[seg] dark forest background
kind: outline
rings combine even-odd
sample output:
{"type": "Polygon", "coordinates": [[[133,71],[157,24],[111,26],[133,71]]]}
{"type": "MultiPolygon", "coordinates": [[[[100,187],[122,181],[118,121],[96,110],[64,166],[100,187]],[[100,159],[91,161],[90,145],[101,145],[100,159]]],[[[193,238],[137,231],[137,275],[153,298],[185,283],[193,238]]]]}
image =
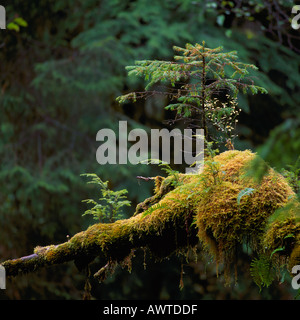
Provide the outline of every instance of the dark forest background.
{"type": "MultiPolygon", "coordinates": [[[[241,61],[254,64],[259,68],[255,82],[269,91],[269,95],[239,96],[239,106],[242,110],[238,123],[235,147],[240,150],[249,149],[256,151],[278,170],[294,165],[300,152],[300,31],[291,27],[293,1],[273,1],[137,0],[133,1],[123,0],[47,0],[33,1],[16,0],[0,2],[6,9],[8,29],[0,30],[0,261],[29,254],[36,246],[60,243],[95,222],[82,214],[89,206],[81,200],[99,196],[99,191],[92,185],[87,185],[82,173],[96,173],[114,189],[126,189],[133,206],[125,212],[128,217],[134,212],[134,206],[152,194],[153,184],[137,180],[136,176],[152,176],[163,173],[154,165],[114,165],[100,166],[96,160],[96,133],[102,128],[110,128],[118,132],[118,121],[127,120],[130,128],[163,128],[165,120],[172,119],[174,115],[163,108],[165,102],[159,99],[151,99],[121,106],[115,101],[116,97],[131,91],[144,89],[144,81],[127,77],[125,67],[140,59],[170,60],[173,56],[172,45],[184,46],[186,42],[195,43],[204,40],[209,48],[224,46],[224,51],[237,50],[241,61]]],[[[280,285],[280,279],[260,293],[248,273],[252,254],[245,251],[239,262],[238,284],[225,288],[222,276],[216,277],[215,265],[199,254],[198,260],[188,262],[182,256],[174,256],[162,262],[156,262],[142,252],[136,252],[131,273],[120,268],[102,285],[91,278],[93,297],[97,299],[293,299],[294,293],[288,280],[280,285]],[[183,268],[184,289],[179,289],[180,275],[183,268]]],[[[84,291],[85,276],[71,263],[53,267],[8,281],[6,291],[0,291],[1,299],[81,299],[84,291]]],[[[90,267],[98,271],[100,266],[96,263],[90,267]]]]}

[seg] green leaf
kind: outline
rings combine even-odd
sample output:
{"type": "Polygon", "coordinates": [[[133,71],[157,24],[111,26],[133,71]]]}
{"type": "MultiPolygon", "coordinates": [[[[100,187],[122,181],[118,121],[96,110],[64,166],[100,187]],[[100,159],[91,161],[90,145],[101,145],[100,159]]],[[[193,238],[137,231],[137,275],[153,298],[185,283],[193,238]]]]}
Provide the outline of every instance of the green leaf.
{"type": "Polygon", "coordinates": [[[225,20],[225,16],[224,15],[221,15],[217,16],[217,20],[216,18],[217,23],[219,26],[223,26],[225,20]]]}
{"type": "Polygon", "coordinates": [[[277,252],[284,251],[285,249],[285,247],[280,247],[274,250],[273,251],[270,256],[270,259],[273,255],[274,254],[277,252]]]}
{"type": "Polygon", "coordinates": [[[26,27],[28,26],[28,24],[23,18],[19,17],[17,18],[15,18],[13,22],[19,25],[19,26],[26,27]]]}
{"type": "Polygon", "coordinates": [[[291,233],[289,234],[282,239],[292,238],[295,238],[295,235],[291,233]]]}
{"type": "Polygon", "coordinates": [[[250,188],[246,188],[242,190],[241,190],[238,195],[237,197],[237,201],[238,205],[240,205],[240,201],[242,197],[248,195],[252,194],[255,190],[256,189],[250,188]]]}
{"type": "Polygon", "coordinates": [[[20,28],[19,25],[15,24],[14,22],[10,22],[7,26],[7,29],[11,30],[15,30],[15,31],[19,32],[20,28]]]}

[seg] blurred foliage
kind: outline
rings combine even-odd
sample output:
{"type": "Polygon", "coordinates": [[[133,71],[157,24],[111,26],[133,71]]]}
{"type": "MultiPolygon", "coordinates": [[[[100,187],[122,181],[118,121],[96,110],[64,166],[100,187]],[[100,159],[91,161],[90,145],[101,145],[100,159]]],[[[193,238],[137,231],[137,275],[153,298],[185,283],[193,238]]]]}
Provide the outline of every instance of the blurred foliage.
{"type": "Polygon", "coordinates": [[[20,31],[20,27],[27,27],[28,25],[26,21],[22,18],[21,17],[18,17],[14,18],[9,24],[8,22],[7,29],[10,30],[14,30],[18,32],[20,31]]]}
{"type": "MultiPolygon", "coordinates": [[[[1,31],[0,50],[1,69],[0,80],[0,184],[0,260],[28,254],[36,246],[65,241],[67,237],[85,228],[93,221],[80,217],[87,208],[81,201],[96,196],[95,188],[87,186],[79,174],[94,171],[103,181],[110,180],[114,190],[127,189],[133,205],[150,195],[152,186],[149,182],[137,182],[136,175],[157,175],[156,168],[144,165],[127,165],[99,166],[95,158],[97,146],[95,139],[97,131],[104,128],[118,129],[118,120],[128,120],[130,127],[159,128],[172,114],[160,107],[167,101],[149,98],[146,103],[126,104],[122,107],[114,101],[117,96],[142,89],[144,85],[141,81],[127,77],[125,67],[141,59],[172,59],[172,45],[182,46],[187,42],[205,41],[209,47],[223,46],[225,51],[237,50],[240,60],[256,65],[260,70],[254,82],[268,90],[269,95],[241,96],[237,99],[242,110],[237,128],[239,136],[234,145],[239,149],[259,147],[258,151],[272,166],[289,170],[288,165],[294,165],[299,154],[300,55],[299,32],[290,28],[292,1],[258,1],[152,0],[150,6],[147,0],[84,0],[30,1],[14,0],[13,3],[4,1],[8,22],[18,26],[1,31]]],[[[180,258],[175,257],[164,264],[155,265],[148,257],[148,269],[143,271],[143,258],[137,253],[137,267],[130,276],[125,270],[115,274],[110,282],[100,285],[93,282],[92,291],[94,297],[103,299],[144,298],[291,298],[290,291],[272,285],[259,295],[258,289],[251,286],[251,279],[241,274],[239,285],[233,290],[224,288],[215,274],[213,265],[206,268],[202,263],[191,263],[187,267],[191,272],[184,276],[185,287],[179,292],[180,258]]],[[[63,299],[80,298],[84,285],[84,275],[79,275],[72,265],[56,267],[13,280],[8,285],[8,290],[0,292],[0,298],[23,299],[63,299]]],[[[249,271],[250,260],[245,252],[239,263],[249,271]]]]}

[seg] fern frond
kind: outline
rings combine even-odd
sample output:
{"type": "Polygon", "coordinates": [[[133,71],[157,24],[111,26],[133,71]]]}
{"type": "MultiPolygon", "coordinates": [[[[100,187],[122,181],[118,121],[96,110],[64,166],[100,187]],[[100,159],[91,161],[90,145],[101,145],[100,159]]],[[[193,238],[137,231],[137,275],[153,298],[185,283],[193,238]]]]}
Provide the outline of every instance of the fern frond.
{"type": "Polygon", "coordinates": [[[269,287],[275,278],[275,272],[270,259],[266,255],[262,255],[258,258],[253,259],[250,265],[250,273],[256,285],[259,287],[260,291],[262,290],[262,287],[269,287]]]}
{"type": "Polygon", "coordinates": [[[158,209],[166,209],[167,207],[167,205],[165,204],[156,204],[152,206],[145,211],[143,212],[142,217],[144,217],[151,214],[153,212],[157,210],[158,209]]]}

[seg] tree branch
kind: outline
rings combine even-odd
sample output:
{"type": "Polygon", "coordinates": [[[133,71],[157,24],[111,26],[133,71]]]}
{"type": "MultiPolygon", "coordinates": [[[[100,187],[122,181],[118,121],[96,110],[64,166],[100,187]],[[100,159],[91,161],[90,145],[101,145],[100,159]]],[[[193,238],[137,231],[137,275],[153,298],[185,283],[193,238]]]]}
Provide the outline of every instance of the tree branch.
{"type": "Polygon", "coordinates": [[[98,256],[109,261],[121,262],[130,254],[132,250],[143,247],[148,247],[155,256],[162,257],[167,256],[174,251],[188,245],[194,245],[197,243],[195,230],[187,235],[186,231],[185,222],[188,218],[188,223],[191,224],[192,220],[184,214],[173,215],[170,211],[168,215],[160,215],[157,209],[157,212],[145,217],[141,213],[129,219],[123,220],[119,220],[113,223],[103,224],[99,223],[92,226],[86,230],[75,235],[68,241],[61,244],[35,248],[34,253],[28,256],[6,261],[1,265],[5,267],[7,276],[15,276],[19,274],[31,272],[35,271],[43,267],[66,262],[74,260],[76,265],[81,269],[92,261],[98,256]]]}
{"type": "Polygon", "coordinates": [[[101,279],[118,263],[127,263],[131,260],[133,251],[140,248],[146,248],[150,250],[153,256],[161,258],[167,257],[174,252],[195,246],[199,242],[213,255],[217,263],[223,262],[225,266],[225,273],[236,260],[239,248],[247,238],[249,246],[256,252],[267,250],[271,252],[280,247],[284,248],[273,255],[281,254],[290,259],[290,264],[300,262],[300,227],[299,204],[293,191],[283,177],[270,168],[260,184],[256,183],[253,179],[244,176],[244,169],[255,156],[251,151],[239,151],[235,150],[225,152],[217,156],[213,160],[207,162],[202,173],[190,175],[182,174],[175,178],[178,185],[174,186],[175,177],[156,177],[155,182],[155,195],[138,206],[136,214],[129,219],[119,220],[113,223],[91,225],[87,230],[76,234],[66,242],[61,244],[35,248],[34,253],[27,256],[3,262],[7,276],[15,276],[19,274],[36,271],[40,268],[73,260],[78,268],[82,269],[93,261],[95,257],[100,257],[108,263],[95,275],[101,279]],[[253,188],[251,194],[244,192],[246,188],[253,188]],[[284,208],[278,213],[274,213],[278,208],[284,208]],[[272,221],[268,220],[271,215],[272,221]]]}

